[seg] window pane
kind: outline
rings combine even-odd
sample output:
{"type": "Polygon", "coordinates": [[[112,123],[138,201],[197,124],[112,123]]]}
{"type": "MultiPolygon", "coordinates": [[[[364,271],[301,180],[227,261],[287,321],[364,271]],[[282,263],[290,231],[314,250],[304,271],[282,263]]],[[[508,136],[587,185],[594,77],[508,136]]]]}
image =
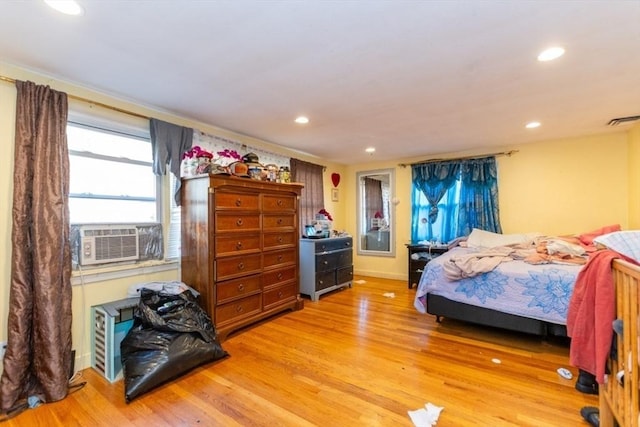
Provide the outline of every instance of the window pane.
{"type": "Polygon", "coordinates": [[[69,202],[70,206],[70,217],[71,223],[125,223],[156,222],[156,206],[155,201],[148,202],[125,200],[110,200],[90,199],[70,198],[69,202]]]}
{"type": "Polygon", "coordinates": [[[150,166],[123,163],[97,159],[87,157],[70,155],[70,194],[86,194],[131,197],[148,197],[155,198],[156,192],[155,186],[156,178],[152,171],[150,166]]]}
{"type": "Polygon", "coordinates": [[[121,135],[105,131],[97,130],[71,125],[67,125],[68,146],[70,150],[87,151],[92,153],[115,157],[124,157],[128,159],[151,162],[152,158],[151,145],[149,140],[145,140],[131,136],[121,135]]]}

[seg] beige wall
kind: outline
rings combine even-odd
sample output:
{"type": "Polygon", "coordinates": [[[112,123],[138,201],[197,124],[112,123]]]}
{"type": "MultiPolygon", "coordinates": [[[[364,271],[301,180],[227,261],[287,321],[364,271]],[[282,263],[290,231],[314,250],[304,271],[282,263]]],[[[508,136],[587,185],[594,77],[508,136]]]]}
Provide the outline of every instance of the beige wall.
{"type": "MultiPolygon", "coordinates": [[[[511,157],[498,158],[501,218],[505,233],[535,231],[551,234],[577,233],[612,223],[619,223],[625,228],[640,226],[640,126],[632,130],[594,137],[552,141],[515,147],[520,151],[511,157]]],[[[54,89],[136,113],[199,129],[265,149],[327,166],[325,174],[325,207],[334,216],[334,228],[353,233],[356,229],[356,189],[355,174],[360,171],[387,168],[395,168],[395,196],[400,200],[395,209],[396,237],[395,241],[396,257],[353,256],[356,273],[405,280],[407,268],[406,244],[410,239],[411,168],[398,167],[398,162],[373,161],[369,163],[349,166],[334,164],[240,135],[212,126],[139,106],[60,81],[54,80],[0,63],[0,75],[49,85],[54,89]],[[333,172],[341,174],[338,202],[331,201],[331,176],[333,172]]],[[[5,256],[0,258],[0,340],[5,342],[9,301],[13,157],[15,110],[15,87],[11,84],[0,81],[0,186],[6,189],[0,196],[0,234],[5,256]]],[[[152,273],[141,270],[137,276],[106,280],[73,286],[73,342],[78,354],[77,367],[85,367],[89,365],[90,322],[90,306],[125,297],[129,285],[156,280],[175,280],[180,276],[176,267],[165,271],[152,273]]],[[[484,153],[456,153],[448,156],[478,154],[484,153]]],[[[408,163],[418,159],[399,160],[408,163]]]]}
{"type": "MultiPolygon", "coordinates": [[[[550,235],[573,234],[591,230],[606,225],[618,223],[625,229],[640,226],[638,218],[639,205],[640,130],[636,129],[634,133],[624,130],[599,136],[548,141],[511,147],[504,147],[504,151],[518,149],[517,153],[509,157],[498,157],[500,217],[504,233],[539,232],[550,235]]],[[[354,266],[357,274],[406,280],[407,270],[407,252],[404,245],[410,241],[411,193],[411,167],[398,167],[399,161],[389,162],[375,162],[350,166],[349,171],[347,218],[348,229],[352,232],[356,231],[355,175],[358,171],[386,168],[395,168],[396,178],[396,196],[400,201],[395,210],[396,220],[395,258],[354,255],[354,266]]],[[[452,153],[437,156],[444,158],[471,155],[478,155],[483,153],[452,153]]],[[[407,159],[406,164],[418,160],[407,159]]]]}

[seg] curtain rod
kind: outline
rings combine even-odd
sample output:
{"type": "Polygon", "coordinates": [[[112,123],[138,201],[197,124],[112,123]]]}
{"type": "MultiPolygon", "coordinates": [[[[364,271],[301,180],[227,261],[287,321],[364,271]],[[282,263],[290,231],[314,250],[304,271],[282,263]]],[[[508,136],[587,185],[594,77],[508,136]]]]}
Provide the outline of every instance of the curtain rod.
{"type": "MultiPolygon", "coordinates": [[[[148,120],[151,118],[148,116],[123,109],[106,104],[81,97],[70,94],[67,94],[67,97],[74,100],[84,102],[115,111],[126,114],[136,117],[148,120]]],[[[15,85],[16,79],[0,75],[0,81],[4,81],[15,85]]]]}
{"type": "Polygon", "coordinates": [[[453,160],[460,160],[477,159],[494,156],[496,157],[505,156],[509,157],[518,152],[520,150],[510,150],[510,151],[490,153],[481,155],[470,156],[453,158],[441,159],[429,159],[412,163],[399,163],[398,166],[404,167],[422,164],[442,161],[453,160]]]}

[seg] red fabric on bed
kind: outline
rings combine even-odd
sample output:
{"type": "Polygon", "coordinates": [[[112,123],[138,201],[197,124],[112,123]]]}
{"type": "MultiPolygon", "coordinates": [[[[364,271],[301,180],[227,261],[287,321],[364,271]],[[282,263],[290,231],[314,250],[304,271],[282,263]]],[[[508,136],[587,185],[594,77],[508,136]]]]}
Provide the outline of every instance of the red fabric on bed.
{"type": "Polygon", "coordinates": [[[599,228],[599,229],[584,233],[578,236],[581,243],[588,246],[593,244],[593,240],[597,237],[606,234],[622,230],[619,224],[615,224],[599,228]]]}
{"type": "Polygon", "coordinates": [[[612,323],[615,317],[615,294],[613,274],[611,268],[613,259],[622,257],[619,253],[609,250],[601,250],[592,254],[588,262],[578,274],[570,301],[567,316],[567,333],[571,337],[570,356],[570,364],[594,375],[598,384],[603,384],[606,362],[611,346],[613,334],[612,323]]]}

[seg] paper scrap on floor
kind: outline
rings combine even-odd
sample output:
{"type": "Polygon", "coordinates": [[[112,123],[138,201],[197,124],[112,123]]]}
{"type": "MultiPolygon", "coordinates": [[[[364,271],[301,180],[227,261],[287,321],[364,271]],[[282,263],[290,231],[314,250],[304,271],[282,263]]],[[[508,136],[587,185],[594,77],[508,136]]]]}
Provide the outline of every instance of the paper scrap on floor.
{"type": "Polygon", "coordinates": [[[391,292],[387,292],[382,294],[384,295],[382,296],[389,298],[395,298],[395,293],[391,292]]]}
{"type": "Polygon", "coordinates": [[[360,279],[358,280],[354,280],[353,283],[358,284],[362,284],[366,283],[366,280],[360,279]]]}
{"type": "Polygon", "coordinates": [[[430,403],[426,403],[424,408],[419,409],[414,411],[408,411],[409,416],[416,427],[430,427],[435,426],[438,420],[440,414],[444,407],[439,407],[434,405],[430,403]]]}

